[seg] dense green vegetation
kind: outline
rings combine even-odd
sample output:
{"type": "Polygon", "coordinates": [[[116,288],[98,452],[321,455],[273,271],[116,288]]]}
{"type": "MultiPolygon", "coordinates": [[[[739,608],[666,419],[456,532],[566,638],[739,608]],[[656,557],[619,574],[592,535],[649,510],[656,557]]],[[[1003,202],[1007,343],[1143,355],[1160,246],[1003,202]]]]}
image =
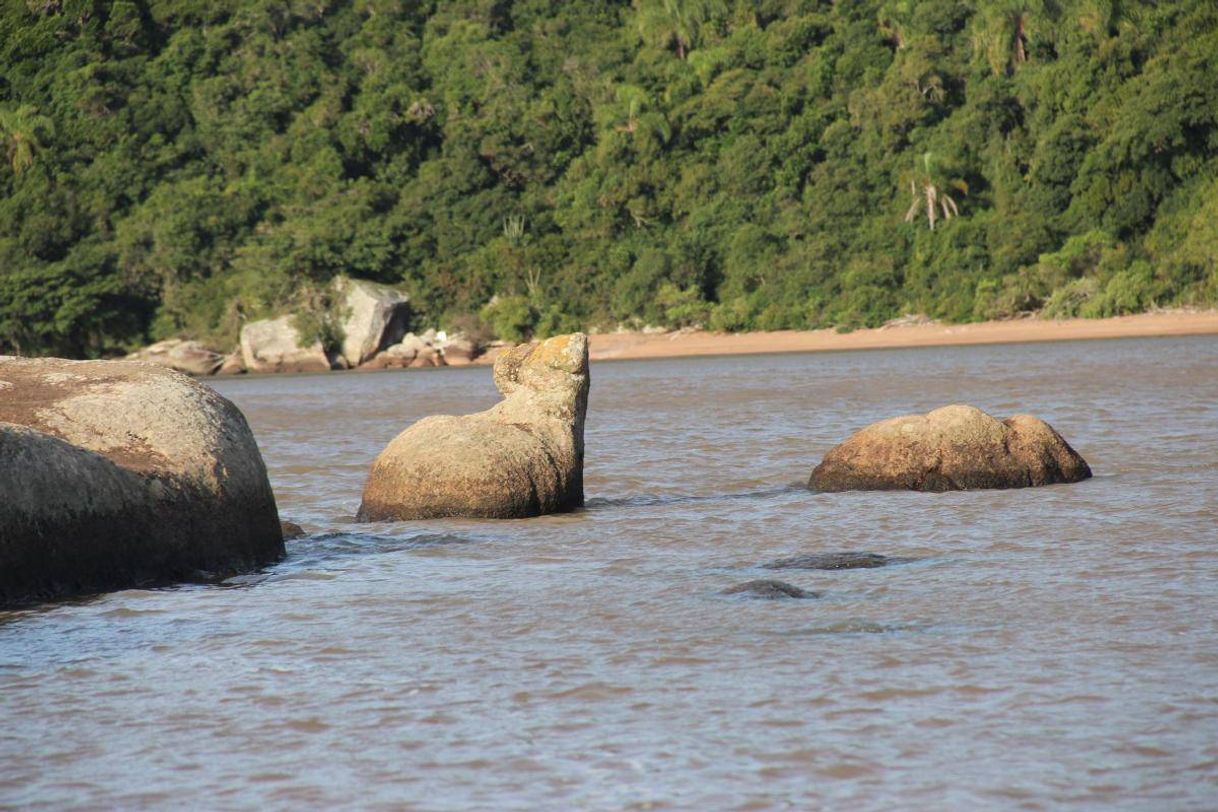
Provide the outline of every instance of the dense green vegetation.
{"type": "Polygon", "coordinates": [[[183,334],[231,345],[243,318],[324,305],[326,282],[339,273],[400,285],[411,293],[423,322],[445,326],[480,318],[505,337],[616,324],[702,325],[725,330],[873,325],[908,311],[961,321],[1040,311],[1054,315],[1109,315],[1158,305],[1218,302],[1218,6],[1210,0],[864,0],[834,3],[823,0],[445,0],[439,3],[380,0],[0,0],[0,350],[98,356],[154,338],[183,334]]]}

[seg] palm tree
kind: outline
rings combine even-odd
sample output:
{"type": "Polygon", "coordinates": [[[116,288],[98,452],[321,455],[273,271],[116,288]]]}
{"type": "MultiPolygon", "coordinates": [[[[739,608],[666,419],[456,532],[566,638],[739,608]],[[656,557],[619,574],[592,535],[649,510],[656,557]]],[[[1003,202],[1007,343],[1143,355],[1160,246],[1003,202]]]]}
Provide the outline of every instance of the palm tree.
{"type": "Polygon", "coordinates": [[[1009,74],[1019,69],[1029,58],[1026,46],[1037,25],[1049,16],[1050,4],[1045,0],[988,0],[974,19],[972,40],[974,51],[984,57],[995,74],[1009,74]]]}
{"type": "Polygon", "coordinates": [[[933,231],[940,213],[945,221],[959,214],[958,206],[947,189],[952,188],[965,195],[969,192],[967,184],[960,178],[947,178],[936,163],[932,152],[922,154],[919,169],[907,177],[911,196],[911,204],[903,220],[908,224],[914,220],[920,209],[925,208],[929,229],[933,231]]]}
{"type": "Polygon", "coordinates": [[[45,141],[54,135],[54,126],[51,119],[40,114],[37,108],[29,105],[23,105],[13,110],[0,109],[0,137],[6,145],[7,156],[15,175],[19,175],[34,163],[36,155],[44,149],[45,141]]]}
{"type": "Polygon", "coordinates": [[[723,0],[635,0],[640,34],[648,41],[666,47],[675,46],[678,57],[683,60],[689,51],[696,43],[703,24],[714,15],[727,13],[727,3],[723,0]]]}
{"type": "Polygon", "coordinates": [[[662,113],[648,109],[651,105],[651,99],[644,89],[633,85],[624,84],[616,87],[615,96],[618,106],[614,112],[616,118],[622,122],[615,129],[633,134],[650,134],[656,137],[661,143],[665,143],[670,139],[672,134],[670,125],[662,113]]]}

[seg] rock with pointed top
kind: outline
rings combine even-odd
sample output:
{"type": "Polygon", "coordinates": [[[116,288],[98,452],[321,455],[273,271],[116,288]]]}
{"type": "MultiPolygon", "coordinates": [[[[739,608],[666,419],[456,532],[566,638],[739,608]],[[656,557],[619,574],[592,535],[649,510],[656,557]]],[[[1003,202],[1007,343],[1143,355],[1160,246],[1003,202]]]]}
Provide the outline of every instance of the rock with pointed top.
{"type": "Polygon", "coordinates": [[[1046,422],[1025,413],[1000,421],[972,406],[956,404],[937,409],[925,415],[911,415],[881,421],[862,429],[828,452],[812,473],[808,486],[819,491],[872,490],[903,489],[934,492],[988,488],[1013,488],[1076,482],[1092,476],[1086,461],[1046,422]]]}
{"type": "Polygon", "coordinates": [[[339,277],[335,282],[335,290],[342,298],[343,320],[341,326],[343,337],[341,354],[351,368],[357,367],[376,356],[381,350],[400,341],[405,333],[409,318],[409,307],[407,295],[387,286],[367,281],[339,277]]]}
{"type": "Polygon", "coordinates": [[[147,583],[188,579],[199,573],[235,572],[272,562],[284,553],[281,529],[266,470],[249,427],[238,409],[211,389],[182,374],[143,362],[0,358],[0,511],[0,607],[147,583]]]}
{"type": "Polygon", "coordinates": [[[485,412],[464,416],[432,416],[419,421],[397,436],[375,460],[366,483],[358,518],[365,521],[440,518],[445,517],[520,518],[568,510],[583,505],[584,421],[589,387],[587,335],[573,334],[517,347],[499,357],[494,366],[494,382],[505,399],[485,412]]]}

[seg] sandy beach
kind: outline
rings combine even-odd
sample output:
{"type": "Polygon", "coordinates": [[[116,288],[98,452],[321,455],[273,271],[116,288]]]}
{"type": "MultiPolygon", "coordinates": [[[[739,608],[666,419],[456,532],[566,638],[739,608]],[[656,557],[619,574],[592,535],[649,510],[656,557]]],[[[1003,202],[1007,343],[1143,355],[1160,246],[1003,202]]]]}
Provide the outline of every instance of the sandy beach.
{"type": "Polygon", "coordinates": [[[694,356],[828,351],[956,345],[1016,343],[1137,337],[1150,337],[1218,334],[1218,311],[1165,311],[1104,319],[1041,320],[1027,319],[950,325],[938,323],[898,325],[840,333],[833,330],[755,332],[730,334],[695,331],[660,333],[629,332],[592,334],[590,348],[591,360],[616,360],[694,356]]]}

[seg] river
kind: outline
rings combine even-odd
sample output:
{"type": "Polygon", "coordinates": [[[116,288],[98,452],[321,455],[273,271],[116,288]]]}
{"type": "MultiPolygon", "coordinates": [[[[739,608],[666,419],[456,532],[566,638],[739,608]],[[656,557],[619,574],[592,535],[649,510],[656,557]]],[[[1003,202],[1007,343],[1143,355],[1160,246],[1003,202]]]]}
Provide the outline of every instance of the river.
{"type": "Polygon", "coordinates": [[[308,529],[280,565],[215,584],[131,591],[0,615],[0,806],[36,809],[133,808],[585,809],[1116,810],[1215,809],[1218,799],[1218,337],[1208,337],[594,363],[587,431],[586,510],[526,521],[439,521],[361,525],[352,522],[368,463],[397,432],[425,414],[479,411],[497,400],[487,367],[215,380],[213,385],[245,411],[266,459],[282,516],[308,529]],[[802,486],[823,452],[869,421],[966,401],[1000,417],[1027,411],[1048,420],[1089,460],[1096,477],[1073,486],[952,493],[812,493],[802,486]],[[763,569],[762,564],[787,555],[859,550],[911,560],[880,568],[831,571],[763,569]],[[720,593],[755,578],[780,578],[820,597],[763,601],[720,593]]]}

